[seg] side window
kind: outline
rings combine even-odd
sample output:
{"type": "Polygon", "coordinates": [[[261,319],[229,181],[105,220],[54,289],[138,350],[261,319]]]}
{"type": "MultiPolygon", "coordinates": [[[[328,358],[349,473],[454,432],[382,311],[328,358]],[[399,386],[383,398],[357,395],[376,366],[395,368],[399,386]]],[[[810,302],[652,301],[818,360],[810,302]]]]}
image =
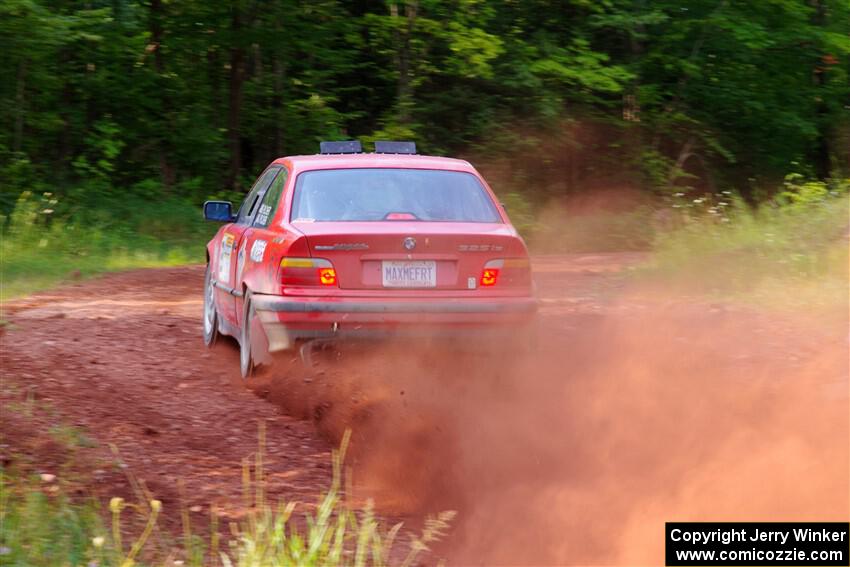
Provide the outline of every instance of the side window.
{"type": "Polygon", "coordinates": [[[271,185],[264,195],[254,221],[254,226],[261,227],[267,227],[274,216],[284,188],[288,175],[288,171],[284,168],[274,179],[271,185]]]}
{"type": "Polygon", "coordinates": [[[278,166],[270,168],[263,174],[259,177],[241,205],[236,220],[236,224],[245,224],[249,222],[258,207],[259,199],[272,182],[274,178],[281,168],[278,166]]]}

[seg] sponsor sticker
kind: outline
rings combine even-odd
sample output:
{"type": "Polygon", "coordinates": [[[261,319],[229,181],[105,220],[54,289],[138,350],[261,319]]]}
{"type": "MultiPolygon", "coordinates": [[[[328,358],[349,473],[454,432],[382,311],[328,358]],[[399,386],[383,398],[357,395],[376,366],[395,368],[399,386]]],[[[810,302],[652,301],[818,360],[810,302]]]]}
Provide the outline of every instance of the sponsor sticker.
{"type": "Polygon", "coordinates": [[[253,262],[261,262],[263,259],[265,250],[267,245],[267,241],[259,239],[253,243],[250,254],[250,257],[253,262]]]}
{"type": "Polygon", "coordinates": [[[256,220],[255,222],[261,225],[265,226],[267,223],[269,215],[271,212],[272,208],[270,205],[262,204],[257,214],[256,220]]]}
{"type": "Polygon", "coordinates": [[[225,233],[222,238],[222,241],[220,253],[218,278],[219,282],[226,284],[230,284],[230,273],[232,252],[235,239],[234,235],[229,233],[225,233]]]}

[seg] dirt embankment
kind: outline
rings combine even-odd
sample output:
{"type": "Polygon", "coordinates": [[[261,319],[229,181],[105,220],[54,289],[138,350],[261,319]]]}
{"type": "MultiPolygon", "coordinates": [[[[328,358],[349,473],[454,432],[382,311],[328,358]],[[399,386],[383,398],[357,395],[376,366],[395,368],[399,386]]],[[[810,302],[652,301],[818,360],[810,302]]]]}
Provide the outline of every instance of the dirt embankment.
{"type": "Polygon", "coordinates": [[[424,343],[350,352],[310,375],[290,372],[253,383],[254,396],[239,383],[236,349],[226,343],[206,353],[199,339],[201,268],[187,268],[128,273],[90,282],[16,307],[15,328],[2,336],[2,370],[16,385],[29,387],[102,441],[115,442],[129,467],[163,497],[175,499],[175,481],[182,478],[193,505],[215,501],[238,514],[240,459],[254,450],[258,417],[267,421],[271,495],[311,501],[328,480],[328,451],[347,427],[353,430],[352,464],[356,497],[373,497],[385,515],[416,518],[428,512],[454,508],[460,512],[453,534],[440,551],[459,564],[653,564],[661,562],[664,520],[844,520],[850,511],[850,431],[846,319],[815,325],[775,314],[631,289],[624,284],[620,270],[640,257],[620,254],[538,258],[536,274],[542,301],[537,351],[518,357],[502,344],[481,352],[424,343]]]}

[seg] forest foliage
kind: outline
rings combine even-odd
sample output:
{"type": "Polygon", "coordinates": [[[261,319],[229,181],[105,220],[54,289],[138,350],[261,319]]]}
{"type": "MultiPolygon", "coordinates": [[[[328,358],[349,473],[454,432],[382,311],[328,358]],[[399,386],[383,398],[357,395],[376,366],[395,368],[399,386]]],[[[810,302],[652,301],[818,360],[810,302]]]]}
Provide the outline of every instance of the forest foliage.
{"type": "Polygon", "coordinates": [[[4,0],[0,5],[0,121],[0,212],[8,214],[23,191],[56,196],[58,214],[84,215],[127,197],[158,202],[175,198],[198,202],[209,196],[236,196],[273,157],[315,152],[320,139],[415,139],[424,152],[470,157],[493,172],[496,190],[535,204],[602,186],[624,185],[655,193],[731,189],[756,202],[790,171],[821,179],[845,174],[848,168],[850,85],[850,2],[846,0],[691,0],[687,2],[627,0],[492,1],[488,0],[301,0],[212,2],[193,0],[4,0]]]}

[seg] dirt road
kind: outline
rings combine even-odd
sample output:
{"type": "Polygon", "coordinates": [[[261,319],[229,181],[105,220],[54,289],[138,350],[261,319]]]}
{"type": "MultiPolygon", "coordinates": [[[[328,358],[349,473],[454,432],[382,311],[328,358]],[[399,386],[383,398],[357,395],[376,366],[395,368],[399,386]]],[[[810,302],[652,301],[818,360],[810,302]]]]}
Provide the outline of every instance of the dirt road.
{"type": "MultiPolygon", "coordinates": [[[[201,301],[197,291],[203,280],[203,266],[122,273],[36,296],[10,306],[12,328],[2,336],[2,365],[4,378],[16,386],[20,396],[30,392],[57,410],[65,422],[82,428],[100,444],[115,443],[126,468],[147,484],[149,490],[174,510],[179,502],[178,481],[184,483],[187,507],[201,506],[206,514],[210,503],[217,503],[226,514],[236,514],[241,506],[241,461],[255,450],[258,442],[258,420],[265,420],[268,440],[266,468],[271,494],[312,503],[329,480],[330,444],[316,436],[310,423],[286,416],[278,408],[261,400],[243,386],[238,373],[238,350],[228,343],[208,352],[199,337],[201,301]]],[[[129,496],[124,471],[110,467],[107,457],[99,476],[99,494],[129,496]]],[[[4,421],[3,433],[14,431],[14,425],[4,421]]],[[[4,420],[15,420],[13,412],[4,412],[4,420]]],[[[101,451],[94,449],[97,458],[105,458],[101,451]]]]}
{"type": "MultiPolygon", "coordinates": [[[[623,270],[641,260],[640,255],[610,254],[537,258],[535,271],[542,302],[539,347],[535,355],[516,359],[499,355],[500,344],[484,354],[450,353],[432,346],[352,354],[325,374],[260,380],[247,389],[238,377],[238,352],[229,340],[207,352],[199,338],[203,266],[126,272],[45,293],[8,305],[0,355],[6,408],[26,400],[45,401],[62,421],[78,426],[90,436],[96,493],[105,496],[128,493],[128,470],[169,507],[182,503],[200,517],[213,502],[224,516],[238,516],[241,508],[241,461],[257,447],[257,420],[266,422],[269,496],[312,503],[329,481],[329,453],[345,427],[353,428],[355,493],[376,498],[379,510],[388,516],[419,517],[424,513],[453,508],[460,512],[456,529],[442,551],[456,563],[641,564],[658,562],[666,520],[843,520],[848,516],[848,404],[846,322],[840,317],[827,324],[805,323],[772,313],[628,288],[623,270]],[[111,442],[121,457],[104,448],[111,442]]],[[[51,446],[29,438],[15,412],[2,411],[3,459],[26,450],[39,456],[35,466],[51,472],[51,446]]]]}

